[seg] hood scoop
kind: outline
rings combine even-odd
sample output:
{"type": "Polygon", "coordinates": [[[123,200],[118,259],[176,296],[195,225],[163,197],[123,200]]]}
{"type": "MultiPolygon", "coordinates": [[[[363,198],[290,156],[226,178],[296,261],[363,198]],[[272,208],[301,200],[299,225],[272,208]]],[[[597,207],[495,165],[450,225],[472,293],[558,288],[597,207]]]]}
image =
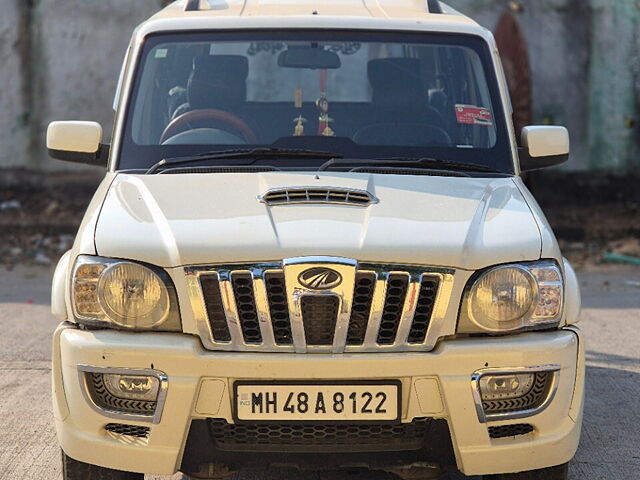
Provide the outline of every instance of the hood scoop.
{"type": "Polygon", "coordinates": [[[267,193],[258,197],[259,201],[270,206],[278,206],[294,204],[333,204],[364,207],[378,203],[379,200],[367,191],[363,190],[343,188],[319,187],[286,187],[269,190],[267,193]]]}

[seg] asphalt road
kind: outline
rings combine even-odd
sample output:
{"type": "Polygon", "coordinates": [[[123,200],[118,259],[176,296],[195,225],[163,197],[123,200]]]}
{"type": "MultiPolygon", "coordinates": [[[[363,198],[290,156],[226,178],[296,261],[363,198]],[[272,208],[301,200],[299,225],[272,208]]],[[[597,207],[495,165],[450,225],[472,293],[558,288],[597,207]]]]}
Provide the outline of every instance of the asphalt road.
{"type": "MultiPolygon", "coordinates": [[[[627,480],[640,479],[640,268],[602,272],[584,272],[580,274],[583,291],[582,327],[588,339],[587,403],[581,447],[571,466],[571,480],[627,480]]],[[[49,269],[21,267],[11,272],[0,269],[0,379],[0,480],[56,480],[61,478],[59,451],[52,424],[50,401],[50,339],[57,322],[49,313],[49,289],[52,273],[49,269]]],[[[341,475],[317,475],[272,472],[250,477],[274,480],[313,480],[317,478],[337,480],[341,475]]],[[[372,480],[378,476],[366,474],[366,480],[372,480]]]]}

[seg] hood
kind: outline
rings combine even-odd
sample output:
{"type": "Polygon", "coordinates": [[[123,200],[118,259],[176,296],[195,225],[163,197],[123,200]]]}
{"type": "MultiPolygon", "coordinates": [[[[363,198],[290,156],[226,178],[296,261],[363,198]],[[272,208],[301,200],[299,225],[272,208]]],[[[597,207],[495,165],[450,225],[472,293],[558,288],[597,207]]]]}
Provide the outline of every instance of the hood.
{"type": "Polygon", "coordinates": [[[541,236],[536,219],[512,178],[476,178],[339,173],[271,173],[151,175],[118,174],[107,194],[96,225],[95,240],[97,253],[102,256],[137,260],[164,267],[173,267],[185,265],[272,261],[301,256],[328,256],[352,258],[360,261],[428,265],[475,270],[499,263],[538,260],[541,252],[541,236]],[[271,189],[283,187],[328,187],[367,190],[380,201],[367,207],[327,204],[298,204],[268,207],[257,198],[271,189]]]}

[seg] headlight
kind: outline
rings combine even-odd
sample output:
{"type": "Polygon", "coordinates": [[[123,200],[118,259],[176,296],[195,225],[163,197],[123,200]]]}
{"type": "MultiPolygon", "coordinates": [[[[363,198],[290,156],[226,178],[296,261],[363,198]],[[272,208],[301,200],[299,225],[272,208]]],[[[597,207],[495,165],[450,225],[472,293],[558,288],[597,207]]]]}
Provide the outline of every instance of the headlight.
{"type": "Polygon", "coordinates": [[[72,282],[72,293],[74,312],[77,320],[81,323],[97,326],[113,326],[121,328],[139,330],[151,329],[177,331],[181,331],[175,292],[169,278],[163,271],[131,262],[85,256],[80,256],[76,262],[72,282]]]}
{"type": "Polygon", "coordinates": [[[558,266],[553,262],[544,262],[499,266],[484,272],[475,279],[466,293],[461,314],[460,333],[473,333],[479,330],[498,333],[546,327],[558,324],[562,313],[563,289],[562,275],[558,266]]]}

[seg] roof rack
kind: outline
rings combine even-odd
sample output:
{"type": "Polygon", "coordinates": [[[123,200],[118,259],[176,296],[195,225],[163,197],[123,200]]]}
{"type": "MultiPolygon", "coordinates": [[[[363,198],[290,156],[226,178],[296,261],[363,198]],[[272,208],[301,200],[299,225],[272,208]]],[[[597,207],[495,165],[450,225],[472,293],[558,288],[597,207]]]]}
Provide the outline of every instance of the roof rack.
{"type": "Polygon", "coordinates": [[[427,0],[428,10],[431,13],[438,14],[442,14],[443,12],[439,0],[427,0]]]}
{"type": "Polygon", "coordinates": [[[200,10],[200,0],[186,0],[184,10],[187,11],[196,11],[200,10]]]}

